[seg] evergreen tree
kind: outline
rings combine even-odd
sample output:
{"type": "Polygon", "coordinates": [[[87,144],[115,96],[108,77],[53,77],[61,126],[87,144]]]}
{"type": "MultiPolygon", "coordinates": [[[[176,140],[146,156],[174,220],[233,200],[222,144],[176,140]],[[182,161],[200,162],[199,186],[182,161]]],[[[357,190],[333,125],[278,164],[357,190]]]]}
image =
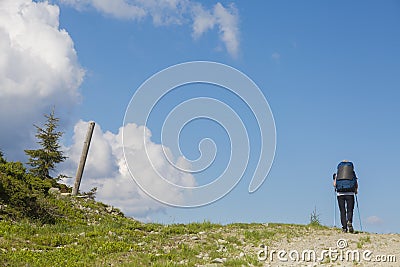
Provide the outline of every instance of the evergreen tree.
{"type": "Polygon", "coordinates": [[[66,158],[60,148],[59,140],[64,133],[56,130],[58,126],[59,118],[56,118],[54,114],[54,108],[49,115],[45,115],[47,121],[43,128],[36,125],[33,125],[37,128],[36,138],[38,139],[37,143],[42,147],[35,150],[25,150],[25,153],[30,157],[28,163],[31,167],[30,172],[34,175],[43,179],[48,178],[52,178],[50,175],[50,171],[54,171],[56,164],[63,162],[66,158]]]}
{"type": "Polygon", "coordinates": [[[4,159],[4,155],[2,151],[0,149],[0,164],[6,163],[6,160],[4,159]]]}

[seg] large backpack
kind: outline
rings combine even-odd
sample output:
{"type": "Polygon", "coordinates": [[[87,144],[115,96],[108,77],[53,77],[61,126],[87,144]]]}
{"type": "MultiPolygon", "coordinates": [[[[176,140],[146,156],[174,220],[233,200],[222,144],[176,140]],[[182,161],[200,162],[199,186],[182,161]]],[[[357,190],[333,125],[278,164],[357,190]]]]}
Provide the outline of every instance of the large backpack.
{"type": "Polygon", "coordinates": [[[352,162],[342,162],[340,163],[339,163],[337,172],[336,177],[336,191],[339,192],[355,192],[356,188],[357,180],[357,178],[354,171],[354,166],[352,162]]]}

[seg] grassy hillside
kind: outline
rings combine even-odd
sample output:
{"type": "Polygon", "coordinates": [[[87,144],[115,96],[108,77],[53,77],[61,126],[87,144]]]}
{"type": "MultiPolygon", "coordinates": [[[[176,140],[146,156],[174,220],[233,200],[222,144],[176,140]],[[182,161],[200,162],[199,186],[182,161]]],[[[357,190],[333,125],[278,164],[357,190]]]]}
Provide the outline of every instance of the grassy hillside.
{"type": "Polygon", "coordinates": [[[277,240],[300,237],[310,231],[314,231],[323,228],[294,225],[265,224],[234,224],[223,226],[207,222],[186,224],[164,225],[149,223],[141,223],[132,219],[124,217],[119,211],[103,204],[87,198],[76,198],[58,195],[48,197],[48,201],[56,203],[65,214],[54,224],[43,224],[26,220],[18,221],[6,220],[0,221],[0,265],[5,266],[152,266],[190,266],[212,264],[222,264],[226,266],[261,266],[262,262],[257,259],[257,250],[260,244],[268,245],[277,240]]]}
{"type": "Polygon", "coordinates": [[[244,224],[240,223],[227,225],[212,224],[208,222],[184,224],[165,225],[150,223],[142,223],[124,216],[119,210],[94,200],[89,195],[76,197],[60,193],[71,189],[50,180],[43,180],[28,174],[21,163],[6,163],[0,156],[0,266],[224,266],[313,266],[317,265],[336,266],[397,266],[395,262],[400,260],[396,254],[400,249],[400,235],[377,235],[367,233],[343,234],[339,230],[321,226],[317,223],[306,225],[262,224],[244,224]],[[346,244],[341,250],[349,249],[363,251],[370,250],[377,254],[386,256],[385,262],[369,262],[353,259],[339,260],[329,253],[320,259],[321,252],[329,248],[338,249],[339,241],[346,244]],[[318,258],[308,261],[288,260],[289,252],[295,251],[315,250],[318,258]]]}
{"type": "Polygon", "coordinates": [[[321,251],[330,247],[337,250],[338,240],[345,240],[349,249],[362,251],[371,250],[376,254],[396,256],[400,243],[399,235],[380,235],[367,233],[343,234],[338,230],[320,226],[277,224],[240,224],[220,225],[207,222],[199,223],[165,225],[150,223],[142,223],[125,217],[117,210],[89,199],[58,196],[50,200],[58,202],[69,215],[56,224],[41,224],[25,220],[17,222],[6,220],[0,221],[0,266],[210,266],[369,266],[396,266],[395,258],[383,263],[357,261],[353,258],[347,261],[330,258],[328,254],[320,260],[321,251]],[[315,249],[317,260],[278,262],[278,250],[292,251],[296,250],[300,252],[306,249],[315,249]],[[267,247],[269,248],[267,258],[259,259],[266,255],[259,252],[267,247]],[[274,255],[272,249],[276,250],[274,255]]]}

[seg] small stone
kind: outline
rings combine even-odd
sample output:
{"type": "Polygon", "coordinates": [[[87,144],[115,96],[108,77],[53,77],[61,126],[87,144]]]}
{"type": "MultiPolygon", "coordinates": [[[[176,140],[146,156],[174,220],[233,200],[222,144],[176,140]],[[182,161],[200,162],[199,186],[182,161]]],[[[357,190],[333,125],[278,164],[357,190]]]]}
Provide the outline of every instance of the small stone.
{"type": "Polygon", "coordinates": [[[58,188],[53,187],[49,189],[48,192],[50,194],[59,194],[60,192],[59,188],[58,188]]]}
{"type": "Polygon", "coordinates": [[[227,250],[228,249],[224,246],[222,245],[221,244],[217,250],[217,252],[226,252],[227,250]]]}
{"type": "Polygon", "coordinates": [[[240,252],[239,257],[241,258],[245,256],[245,253],[244,252],[240,252]]]}
{"type": "Polygon", "coordinates": [[[195,240],[193,241],[198,240],[201,239],[197,236],[193,236],[192,235],[191,240],[195,240]]]}
{"type": "Polygon", "coordinates": [[[108,206],[107,208],[106,206],[106,210],[109,214],[110,213],[113,211],[113,207],[112,206],[108,206]]]}
{"type": "Polygon", "coordinates": [[[224,244],[229,243],[227,241],[222,239],[218,239],[218,243],[220,244],[224,244]]]}
{"type": "Polygon", "coordinates": [[[203,258],[203,254],[201,253],[197,255],[194,257],[201,259],[203,258]]]}
{"type": "Polygon", "coordinates": [[[212,260],[212,263],[220,263],[220,264],[224,263],[226,260],[226,258],[224,262],[224,259],[222,258],[216,258],[212,260]]]}

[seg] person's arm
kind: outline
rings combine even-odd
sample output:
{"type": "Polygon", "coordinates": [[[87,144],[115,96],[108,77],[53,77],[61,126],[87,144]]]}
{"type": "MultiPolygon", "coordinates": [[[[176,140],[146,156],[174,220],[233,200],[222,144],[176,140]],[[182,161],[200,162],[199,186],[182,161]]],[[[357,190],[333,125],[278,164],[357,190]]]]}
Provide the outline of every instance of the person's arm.
{"type": "Polygon", "coordinates": [[[334,173],[333,176],[333,186],[336,187],[336,173],[334,173]]]}
{"type": "Polygon", "coordinates": [[[356,180],[355,190],[355,194],[359,193],[358,192],[358,177],[357,177],[355,172],[353,171],[354,176],[356,180]]]}
{"type": "Polygon", "coordinates": [[[355,192],[355,194],[358,194],[358,181],[356,181],[355,192]]]}

